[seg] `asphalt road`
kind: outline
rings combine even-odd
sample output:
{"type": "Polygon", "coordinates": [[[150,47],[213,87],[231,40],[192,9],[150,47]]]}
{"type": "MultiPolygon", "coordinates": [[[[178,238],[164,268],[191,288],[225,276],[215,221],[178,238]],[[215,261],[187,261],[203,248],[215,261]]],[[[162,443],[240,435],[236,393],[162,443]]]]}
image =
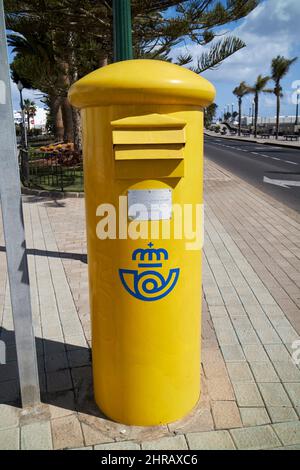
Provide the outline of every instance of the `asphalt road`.
{"type": "Polygon", "coordinates": [[[204,153],[205,157],[233,173],[239,177],[295,210],[300,211],[300,150],[273,146],[214,137],[205,135],[205,148],[204,153]]]}

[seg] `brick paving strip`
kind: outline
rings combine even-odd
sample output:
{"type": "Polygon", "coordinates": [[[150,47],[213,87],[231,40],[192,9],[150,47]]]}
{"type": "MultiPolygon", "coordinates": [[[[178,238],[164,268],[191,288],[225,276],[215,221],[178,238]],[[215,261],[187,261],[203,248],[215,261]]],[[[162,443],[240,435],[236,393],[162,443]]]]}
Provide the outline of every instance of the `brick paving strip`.
{"type": "Polygon", "coordinates": [[[292,342],[300,338],[300,268],[299,263],[300,215],[210,162],[205,163],[205,241],[203,275],[202,358],[202,399],[188,417],[167,426],[146,427],[126,426],[111,421],[100,413],[93,401],[92,391],[88,289],[84,219],[84,201],[80,199],[47,200],[29,196],[24,197],[25,222],[28,244],[34,326],[37,339],[38,358],[43,404],[39,410],[20,410],[17,368],[3,238],[0,231],[0,338],[6,342],[7,365],[0,365],[0,449],[163,449],[300,449],[300,368],[291,361],[292,342]]]}

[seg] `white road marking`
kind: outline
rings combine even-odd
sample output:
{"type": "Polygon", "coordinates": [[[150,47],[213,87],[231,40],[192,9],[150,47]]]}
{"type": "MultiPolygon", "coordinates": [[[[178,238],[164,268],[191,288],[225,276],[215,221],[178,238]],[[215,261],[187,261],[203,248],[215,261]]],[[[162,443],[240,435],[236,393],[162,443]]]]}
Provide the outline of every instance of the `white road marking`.
{"type": "Polygon", "coordinates": [[[283,180],[279,180],[273,179],[267,177],[263,177],[263,182],[270,184],[276,185],[281,187],[288,188],[288,190],[290,186],[299,186],[300,188],[300,181],[283,180]]]}
{"type": "MultiPolygon", "coordinates": [[[[220,143],[216,142],[217,145],[224,147],[233,149],[244,152],[254,154],[252,155],[257,155],[266,158],[270,158],[274,160],[280,161],[284,163],[296,165],[298,165],[298,163],[287,160],[284,160],[277,157],[274,157],[270,155],[266,155],[261,153],[248,150],[240,148],[233,146],[227,145],[220,143]]],[[[260,150],[264,150],[260,147],[255,147],[255,149],[260,150]]],[[[279,150],[275,147],[269,147],[270,149],[274,149],[279,150]]]]}

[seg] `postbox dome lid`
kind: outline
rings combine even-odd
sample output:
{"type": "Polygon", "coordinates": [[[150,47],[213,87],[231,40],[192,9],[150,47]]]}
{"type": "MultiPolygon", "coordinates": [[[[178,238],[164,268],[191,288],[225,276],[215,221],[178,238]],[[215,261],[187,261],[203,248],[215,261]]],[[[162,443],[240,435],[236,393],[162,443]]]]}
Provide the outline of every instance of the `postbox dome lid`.
{"type": "Polygon", "coordinates": [[[72,105],[79,108],[83,108],[91,106],[100,106],[114,104],[174,104],[208,106],[215,98],[215,88],[208,80],[185,68],[168,62],[154,60],[138,59],[114,63],[101,68],[87,75],[72,85],[69,91],[68,97],[72,105]]]}

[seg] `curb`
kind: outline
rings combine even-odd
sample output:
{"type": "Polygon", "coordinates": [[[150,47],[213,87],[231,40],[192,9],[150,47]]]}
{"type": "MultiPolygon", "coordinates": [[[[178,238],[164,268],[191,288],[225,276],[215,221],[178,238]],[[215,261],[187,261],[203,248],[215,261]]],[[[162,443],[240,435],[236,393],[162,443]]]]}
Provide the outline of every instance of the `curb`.
{"type": "Polygon", "coordinates": [[[222,138],[226,140],[231,140],[244,142],[248,142],[256,144],[268,145],[273,146],[277,146],[283,148],[291,148],[295,150],[300,150],[300,145],[298,148],[294,145],[288,143],[274,142],[276,143],[269,141],[263,141],[259,139],[255,140],[253,140],[245,138],[236,138],[231,136],[227,137],[222,136],[217,134],[215,135],[205,133],[205,135],[209,136],[210,137],[215,137],[222,138]]]}
{"type": "Polygon", "coordinates": [[[42,190],[27,188],[23,186],[21,186],[21,191],[22,195],[31,195],[39,197],[50,197],[55,199],[74,198],[84,198],[84,192],[66,192],[52,191],[42,190]]]}

